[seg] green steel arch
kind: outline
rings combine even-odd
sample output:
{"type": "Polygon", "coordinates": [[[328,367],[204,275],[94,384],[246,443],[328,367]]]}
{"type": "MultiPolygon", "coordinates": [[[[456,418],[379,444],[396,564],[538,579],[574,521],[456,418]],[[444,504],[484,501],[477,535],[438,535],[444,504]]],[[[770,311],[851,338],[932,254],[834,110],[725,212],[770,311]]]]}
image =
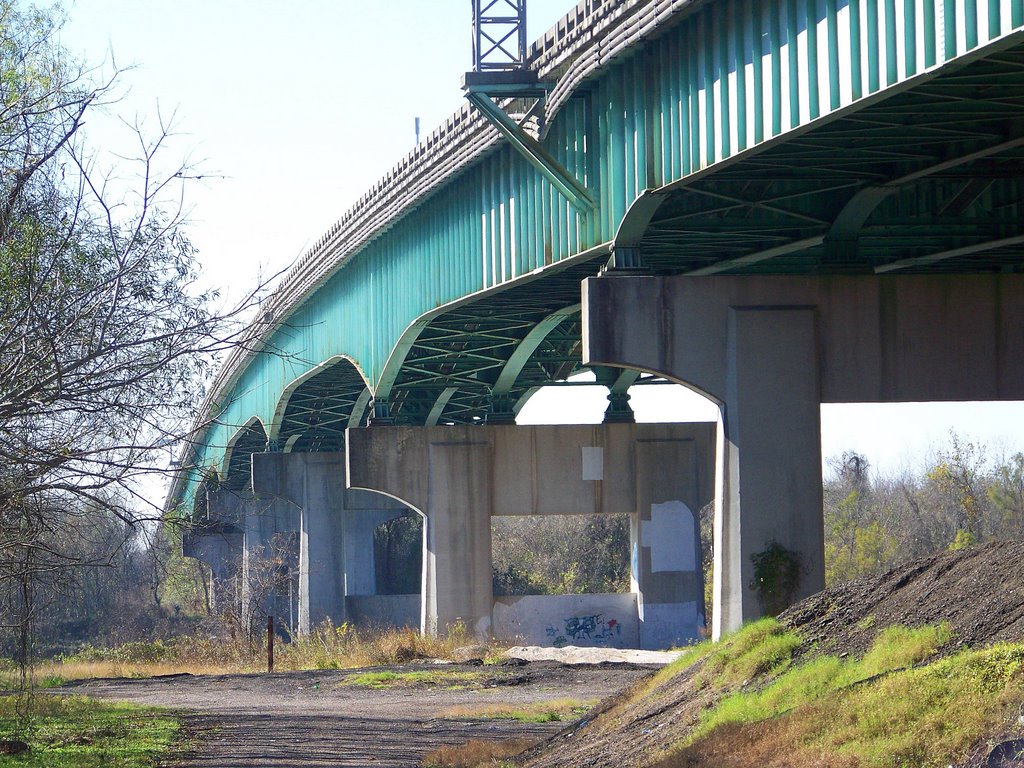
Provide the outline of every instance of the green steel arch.
{"type": "MultiPolygon", "coordinates": [[[[248,459],[252,453],[263,452],[267,449],[267,433],[263,424],[259,417],[253,416],[229,438],[225,448],[220,470],[221,486],[235,491],[239,491],[251,487],[251,478],[248,459]]],[[[211,476],[208,470],[203,473],[203,478],[211,476]]]]}
{"type": "MultiPolygon", "coordinates": [[[[597,205],[577,209],[479,115],[465,106],[363,197],[294,268],[271,301],[251,341],[223,366],[204,407],[210,423],[186,467],[219,465],[234,433],[254,417],[269,425],[271,435],[304,440],[302,414],[329,413],[333,425],[360,420],[370,395],[391,404],[393,417],[413,423],[477,420],[578,368],[572,319],[580,278],[639,251],[647,268],[663,272],[1019,269],[1022,239],[1020,149],[1024,132],[1024,0],[598,0],[581,4],[529,50],[529,65],[551,88],[541,110],[537,136],[544,150],[586,189],[597,205]],[[321,405],[298,407],[288,386],[342,357],[364,378],[320,379],[321,405]]],[[[171,493],[177,499],[196,476],[184,472],[171,493]]],[[[526,119],[527,106],[512,99],[504,108],[526,119]]]]}

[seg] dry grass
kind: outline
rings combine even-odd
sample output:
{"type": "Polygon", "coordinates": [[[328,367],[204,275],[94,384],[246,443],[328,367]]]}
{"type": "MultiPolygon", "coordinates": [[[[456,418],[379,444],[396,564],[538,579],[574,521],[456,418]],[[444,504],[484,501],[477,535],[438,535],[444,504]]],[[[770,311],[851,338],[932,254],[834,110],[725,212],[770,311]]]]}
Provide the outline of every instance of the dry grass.
{"type": "MultiPolygon", "coordinates": [[[[185,635],[167,641],[135,642],[112,648],[85,647],[80,652],[37,664],[33,671],[34,685],[41,687],[51,687],[67,680],[107,677],[147,677],[172,674],[221,674],[255,672],[266,670],[266,638],[251,644],[247,641],[185,635]]],[[[371,666],[388,666],[428,658],[451,659],[455,649],[471,642],[462,626],[455,626],[445,638],[421,637],[416,630],[409,628],[375,631],[357,630],[347,623],[337,626],[327,621],[308,635],[287,643],[279,641],[275,643],[275,670],[344,669],[371,666]]],[[[0,688],[17,688],[19,684],[18,670],[11,664],[0,666],[0,688]]]]}
{"type": "Polygon", "coordinates": [[[598,700],[580,700],[568,698],[561,698],[548,701],[531,703],[516,707],[507,704],[493,703],[454,706],[443,711],[442,717],[453,719],[508,719],[529,722],[550,722],[579,719],[596,704],[598,700]]]}
{"type": "Polygon", "coordinates": [[[178,662],[156,663],[127,663],[115,661],[102,661],[88,662],[70,661],[64,662],[52,661],[35,666],[34,673],[37,684],[45,685],[49,682],[60,680],[66,681],[99,678],[141,678],[177,674],[185,672],[193,674],[222,674],[230,670],[223,665],[178,662]]]}
{"type": "Polygon", "coordinates": [[[471,740],[460,746],[445,746],[428,753],[421,764],[427,768],[478,768],[482,766],[501,766],[503,761],[524,751],[532,746],[534,742],[524,739],[513,739],[501,741],[481,740],[471,740]]]}
{"type": "Polygon", "coordinates": [[[803,746],[798,743],[803,732],[795,719],[784,718],[778,721],[767,721],[744,725],[730,724],[720,728],[710,737],[702,740],[681,753],[673,755],[655,764],[652,768],[749,768],[754,765],[760,768],[859,768],[861,762],[853,756],[803,746]]]}

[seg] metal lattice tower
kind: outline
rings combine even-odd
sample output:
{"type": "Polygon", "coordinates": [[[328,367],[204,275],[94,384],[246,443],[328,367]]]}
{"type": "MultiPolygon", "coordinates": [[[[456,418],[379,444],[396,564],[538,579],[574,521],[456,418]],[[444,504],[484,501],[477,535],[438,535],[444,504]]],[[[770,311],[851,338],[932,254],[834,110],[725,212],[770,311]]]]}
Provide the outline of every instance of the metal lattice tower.
{"type": "Polygon", "coordinates": [[[473,0],[473,72],[485,72],[519,70],[526,68],[526,0],[473,0]]]}

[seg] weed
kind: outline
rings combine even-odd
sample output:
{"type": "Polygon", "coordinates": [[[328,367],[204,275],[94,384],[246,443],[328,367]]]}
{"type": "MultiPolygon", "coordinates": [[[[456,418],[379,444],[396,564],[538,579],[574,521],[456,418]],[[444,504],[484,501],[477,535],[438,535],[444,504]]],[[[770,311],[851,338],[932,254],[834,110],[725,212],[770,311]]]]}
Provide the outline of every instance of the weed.
{"type": "Polygon", "coordinates": [[[532,746],[532,741],[521,739],[499,741],[483,740],[471,740],[460,746],[446,746],[432,751],[425,756],[422,764],[427,768],[475,768],[479,766],[491,766],[498,768],[506,764],[502,759],[519,754],[532,746]]]}

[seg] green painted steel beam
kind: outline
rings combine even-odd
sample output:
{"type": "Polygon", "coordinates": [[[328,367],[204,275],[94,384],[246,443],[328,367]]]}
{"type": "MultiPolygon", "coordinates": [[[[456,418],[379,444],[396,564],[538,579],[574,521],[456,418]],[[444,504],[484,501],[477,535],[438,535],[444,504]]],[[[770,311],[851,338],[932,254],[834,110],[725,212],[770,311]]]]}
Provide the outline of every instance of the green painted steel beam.
{"type": "Polygon", "coordinates": [[[509,393],[523,369],[551,331],[567,318],[578,314],[580,310],[580,304],[574,304],[557,310],[535,324],[504,365],[492,389],[493,394],[505,395],[509,393]]]}
{"type": "Polygon", "coordinates": [[[485,92],[469,87],[466,91],[466,97],[494,127],[498,130],[511,146],[535,168],[579,211],[588,212],[596,208],[596,202],[587,189],[532,137],[528,134],[499,107],[485,92]]]}

